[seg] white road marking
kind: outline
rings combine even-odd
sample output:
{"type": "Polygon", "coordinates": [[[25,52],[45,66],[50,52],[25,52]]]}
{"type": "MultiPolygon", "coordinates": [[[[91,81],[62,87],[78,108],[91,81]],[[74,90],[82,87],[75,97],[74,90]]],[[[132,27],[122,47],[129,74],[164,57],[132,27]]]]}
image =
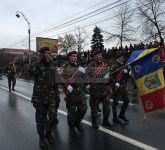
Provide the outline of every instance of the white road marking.
{"type": "MultiPolygon", "coordinates": [[[[147,150],[157,150],[159,149],[152,146],[146,144],[142,142],[138,141],[134,139],[121,134],[113,131],[109,129],[103,128],[105,127],[100,126],[98,130],[99,130],[110,135],[123,141],[133,145],[140,148],[147,150]]],[[[28,100],[31,100],[31,98],[21,94],[17,92],[13,92],[12,90],[12,93],[28,100]]],[[[91,122],[83,119],[82,122],[83,123],[86,125],[91,126],[91,122]]],[[[58,111],[59,113],[65,116],[67,116],[67,113],[65,111],[59,110],[58,111]]],[[[0,86],[0,88],[5,90],[8,91],[8,89],[2,86],[0,86]]]]}

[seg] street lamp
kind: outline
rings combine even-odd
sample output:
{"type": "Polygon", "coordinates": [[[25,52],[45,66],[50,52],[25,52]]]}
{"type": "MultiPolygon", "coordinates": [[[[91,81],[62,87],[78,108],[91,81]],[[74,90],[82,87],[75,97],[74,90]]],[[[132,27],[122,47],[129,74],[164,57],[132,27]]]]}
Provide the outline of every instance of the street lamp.
{"type": "MultiPolygon", "coordinates": [[[[17,11],[16,13],[16,17],[19,18],[21,13],[21,15],[22,15],[28,24],[28,32],[29,38],[28,42],[29,48],[29,53],[31,48],[30,41],[30,32],[31,30],[30,23],[23,12],[17,11]]],[[[30,52],[29,54],[29,65],[31,63],[30,52]]]]}

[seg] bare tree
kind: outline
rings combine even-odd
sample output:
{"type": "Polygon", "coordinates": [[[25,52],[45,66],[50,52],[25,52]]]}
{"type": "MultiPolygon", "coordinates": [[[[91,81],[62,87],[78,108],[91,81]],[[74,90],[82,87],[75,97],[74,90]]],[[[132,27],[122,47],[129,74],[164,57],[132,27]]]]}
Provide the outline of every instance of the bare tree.
{"type": "Polygon", "coordinates": [[[115,33],[111,33],[106,31],[103,31],[108,34],[108,38],[105,40],[109,40],[112,41],[117,40],[117,41],[121,48],[122,46],[123,48],[123,42],[134,41],[134,38],[131,36],[133,35],[135,30],[132,24],[134,15],[134,10],[132,10],[131,5],[130,3],[126,2],[125,2],[122,0],[120,2],[120,6],[118,7],[116,12],[115,14],[115,18],[114,22],[115,20],[113,31],[115,33]]]}
{"type": "Polygon", "coordinates": [[[75,37],[71,34],[67,34],[63,37],[60,37],[58,38],[59,46],[62,51],[66,53],[68,53],[69,49],[74,48],[76,43],[75,37]]]}
{"type": "Polygon", "coordinates": [[[137,2],[138,8],[138,12],[141,24],[142,32],[142,36],[146,38],[147,41],[153,40],[157,40],[158,37],[161,43],[162,41],[163,43],[163,38],[165,34],[165,21],[163,21],[165,12],[163,11],[164,5],[165,0],[138,0],[137,2]]]}
{"type": "Polygon", "coordinates": [[[77,50],[78,48],[78,52],[79,54],[86,45],[87,45],[86,40],[87,42],[87,36],[88,38],[86,31],[84,29],[80,29],[80,27],[77,27],[77,30],[75,34],[76,44],[77,50]]]}

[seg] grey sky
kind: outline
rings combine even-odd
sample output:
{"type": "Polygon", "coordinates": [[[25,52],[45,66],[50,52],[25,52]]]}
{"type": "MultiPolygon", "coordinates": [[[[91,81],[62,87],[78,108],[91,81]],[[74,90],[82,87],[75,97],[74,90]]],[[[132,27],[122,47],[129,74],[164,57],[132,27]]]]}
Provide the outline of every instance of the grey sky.
{"type": "MultiPolygon", "coordinates": [[[[110,8],[116,5],[111,3],[116,2],[119,0],[1,0],[0,7],[0,15],[1,19],[0,30],[0,44],[1,42],[0,48],[21,48],[28,49],[28,24],[22,16],[19,18],[15,17],[17,11],[23,12],[29,21],[31,25],[31,49],[35,51],[36,47],[36,42],[35,40],[37,36],[39,37],[56,38],[60,35],[61,36],[68,32],[74,34],[76,27],[84,27],[87,32],[89,36],[87,49],[90,47],[90,40],[93,33],[93,29],[96,25],[100,27],[105,30],[109,30],[113,23],[113,14],[115,10],[114,8],[112,9],[110,8]],[[102,11],[107,10],[103,13],[98,14],[83,21],[70,23],[70,25],[61,26],[51,31],[44,34],[38,34],[42,31],[52,28],[79,17],[89,13],[107,5],[111,5],[108,7],[104,7],[106,8],[98,12],[98,13],[102,11]]],[[[104,43],[106,47],[112,47],[112,44],[104,43]]]]}
{"type": "MultiPolygon", "coordinates": [[[[32,35],[31,40],[32,50],[35,50],[35,38],[34,33],[38,33],[49,28],[63,23],[88,13],[106,5],[111,3],[116,0],[82,0],[44,0],[1,0],[0,7],[0,15],[1,19],[0,30],[0,44],[1,42],[0,48],[5,48],[9,47],[16,48],[28,48],[27,37],[28,39],[28,25],[23,17],[17,18],[15,15],[17,10],[23,12],[29,21],[31,25],[31,33],[32,35]],[[83,11],[88,8],[90,9],[83,11]],[[77,16],[74,15],[77,14],[77,16]]],[[[53,31],[43,35],[36,35],[36,36],[45,37],[56,38],[63,33],[70,30],[74,29],[78,26],[84,26],[89,23],[93,21],[95,22],[100,19],[110,14],[110,11],[91,18],[86,20],[83,22],[76,23],[72,25],[53,31]]],[[[93,29],[95,25],[95,23],[87,28],[88,32],[92,32],[93,29]]]]}

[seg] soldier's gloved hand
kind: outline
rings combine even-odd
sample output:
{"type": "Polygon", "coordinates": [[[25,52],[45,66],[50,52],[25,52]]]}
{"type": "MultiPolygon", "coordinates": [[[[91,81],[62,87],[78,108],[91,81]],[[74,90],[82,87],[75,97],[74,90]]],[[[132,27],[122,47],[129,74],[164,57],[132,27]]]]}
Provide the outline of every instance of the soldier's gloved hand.
{"type": "Polygon", "coordinates": [[[80,66],[78,69],[80,72],[85,73],[85,69],[84,68],[80,66]]]}
{"type": "Polygon", "coordinates": [[[90,85],[89,84],[84,88],[89,89],[90,89],[90,85]]]}
{"type": "Polygon", "coordinates": [[[59,67],[58,66],[57,71],[60,71],[62,69],[59,67]]]}
{"type": "Polygon", "coordinates": [[[124,69],[124,72],[125,74],[129,72],[128,71],[127,69],[124,69]]]}
{"type": "Polygon", "coordinates": [[[115,85],[118,89],[120,87],[120,83],[116,82],[115,85]]]}
{"type": "Polygon", "coordinates": [[[109,79],[110,77],[108,72],[104,77],[104,79],[109,79]]]}
{"type": "Polygon", "coordinates": [[[85,88],[87,93],[90,93],[90,85],[88,84],[85,88]]]}
{"type": "Polygon", "coordinates": [[[132,74],[131,70],[130,72],[129,70],[129,76],[133,75],[132,74]]]}
{"type": "Polygon", "coordinates": [[[73,87],[70,85],[68,85],[67,89],[71,94],[73,90],[73,87]]]}

